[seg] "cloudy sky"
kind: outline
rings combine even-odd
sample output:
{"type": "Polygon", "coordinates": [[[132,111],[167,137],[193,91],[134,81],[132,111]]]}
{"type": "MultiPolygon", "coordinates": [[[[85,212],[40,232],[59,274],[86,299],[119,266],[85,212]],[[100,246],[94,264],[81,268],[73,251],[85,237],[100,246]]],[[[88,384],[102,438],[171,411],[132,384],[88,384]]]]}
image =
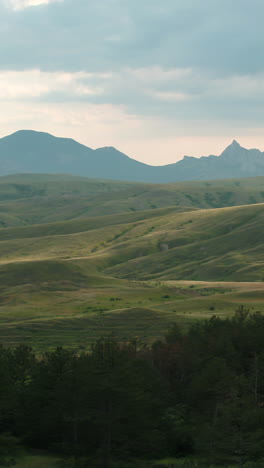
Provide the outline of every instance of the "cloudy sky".
{"type": "Polygon", "coordinates": [[[21,129],[34,129],[74,138],[91,147],[114,146],[134,158],[152,164],[162,164],[174,162],[186,154],[197,156],[219,153],[235,138],[244,146],[264,149],[264,30],[263,26],[264,0],[123,0],[0,0],[0,137],[21,129]]]}

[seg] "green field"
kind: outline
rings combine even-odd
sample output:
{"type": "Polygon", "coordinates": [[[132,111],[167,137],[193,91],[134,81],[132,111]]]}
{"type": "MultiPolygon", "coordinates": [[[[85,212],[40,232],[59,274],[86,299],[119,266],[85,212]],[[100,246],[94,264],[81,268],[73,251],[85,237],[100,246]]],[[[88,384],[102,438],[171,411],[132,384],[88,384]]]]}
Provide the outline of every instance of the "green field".
{"type": "Polygon", "coordinates": [[[112,331],[123,339],[135,336],[151,341],[161,336],[172,322],[179,321],[184,328],[194,320],[211,316],[232,314],[239,304],[255,310],[264,310],[264,252],[263,243],[264,221],[264,204],[260,203],[220,208],[204,207],[205,201],[217,197],[235,204],[263,199],[264,178],[158,185],[119,183],[64,176],[24,175],[0,178],[0,212],[14,221],[13,226],[0,228],[0,315],[1,325],[0,338],[3,343],[15,345],[21,342],[35,346],[41,350],[64,344],[78,349],[87,348],[94,339],[112,331]],[[84,204],[89,202],[95,216],[87,216],[88,210],[81,212],[84,204]],[[131,210],[126,205],[133,197],[134,203],[144,200],[131,210]],[[197,202],[187,207],[186,194],[197,202]],[[159,208],[149,207],[153,199],[159,208]],[[226,190],[233,194],[226,199],[226,190]],[[57,222],[46,222],[56,218],[57,222]]]}
{"type": "Polygon", "coordinates": [[[151,184],[124,182],[90,179],[75,176],[59,175],[23,174],[19,175],[0,177],[0,226],[5,227],[62,221],[74,219],[154,209],[171,206],[199,208],[215,208],[260,203],[264,202],[264,177],[259,177],[244,179],[236,179],[209,181],[185,182],[170,184],[151,184]]]}

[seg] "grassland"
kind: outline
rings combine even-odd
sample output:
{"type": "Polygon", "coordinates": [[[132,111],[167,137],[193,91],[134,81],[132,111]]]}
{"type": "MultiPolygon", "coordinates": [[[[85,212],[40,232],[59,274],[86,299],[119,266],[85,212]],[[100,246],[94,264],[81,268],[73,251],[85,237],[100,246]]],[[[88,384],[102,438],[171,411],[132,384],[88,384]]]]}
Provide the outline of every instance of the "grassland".
{"type": "Polygon", "coordinates": [[[14,266],[22,271],[16,281],[27,282],[27,270],[35,270],[33,276],[52,279],[57,271],[55,264],[60,265],[64,261],[66,279],[71,277],[71,270],[74,276],[78,270],[80,275],[92,274],[138,280],[182,279],[214,281],[262,281],[264,276],[263,261],[263,244],[264,204],[209,210],[199,210],[179,212],[177,207],[130,214],[116,215],[72,221],[0,230],[0,242],[1,254],[0,277],[4,283],[11,276],[12,264],[24,262],[24,266],[14,266]]]}
{"type": "MultiPolygon", "coordinates": [[[[16,226],[0,229],[0,342],[15,345],[22,342],[33,346],[42,351],[60,345],[67,345],[78,350],[85,349],[99,336],[113,332],[123,339],[134,337],[151,341],[161,337],[172,322],[177,321],[185,328],[195,320],[208,317],[212,315],[225,316],[233,313],[237,306],[242,304],[254,310],[264,311],[264,251],[263,247],[264,205],[260,204],[208,209],[178,205],[106,215],[74,218],[51,223],[42,217],[42,224],[35,224],[32,220],[25,226],[22,222],[16,226]]],[[[43,197],[33,195],[24,201],[10,200],[4,204],[11,207],[23,202],[39,204],[41,217],[43,197]]],[[[106,189],[108,199],[114,203],[113,191],[111,183],[96,181],[94,190],[106,189]]],[[[236,190],[243,188],[244,181],[230,181],[236,190]]],[[[55,196],[62,189],[54,183],[55,196]]],[[[51,217],[53,210],[53,205],[48,208],[51,217]]],[[[251,182],[245,190],[252,190],[251,182]]],[[[260,180],[255,188],[260,190],[260,180]]],[[[203,188],[205,183],[196,183],[203,188]]]]}
{"type": "Polygon", "coordinates": [[[0,177],[0,226],[5,227],[46,223],[97,216],[162,208],[170,206],[201,208],[215,208],[244,205],[264,202],[264,177],[259,177],[244,179],[234,179],[219,181],[184,182],[172,184],[153,184],[117,182],[62,175],[50,175],[24,174],[22,175],[0,177]]]}

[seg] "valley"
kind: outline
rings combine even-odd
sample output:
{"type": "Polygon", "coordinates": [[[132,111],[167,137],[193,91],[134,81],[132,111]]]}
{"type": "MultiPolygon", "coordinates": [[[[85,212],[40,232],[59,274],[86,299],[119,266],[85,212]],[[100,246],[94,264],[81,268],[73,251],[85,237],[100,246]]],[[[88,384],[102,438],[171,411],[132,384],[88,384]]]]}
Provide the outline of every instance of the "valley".
{"type": "Polygon", "coordinates": [[[175,321],[185,328],[194,321],[214,315],[223,316],[232,315],[240,304],[254,311],[264,311],[264,254],[263,245],[264,209],[263,198],[264,178],[218,181],[181,183],[166,185],[120,183],[65,176],[21,175],[0,178],[0,221],[7,226],[0,229],[0,298],[1,342],[14,346],[21,342],[42,350],[64,345],[79,350],[88,348],[98,337],[113,332],[123,340],[135,337],[151,342],[164,335],[169,326],[175,321]],[[225,202],[234,206],[222,206],[225,202]]]}

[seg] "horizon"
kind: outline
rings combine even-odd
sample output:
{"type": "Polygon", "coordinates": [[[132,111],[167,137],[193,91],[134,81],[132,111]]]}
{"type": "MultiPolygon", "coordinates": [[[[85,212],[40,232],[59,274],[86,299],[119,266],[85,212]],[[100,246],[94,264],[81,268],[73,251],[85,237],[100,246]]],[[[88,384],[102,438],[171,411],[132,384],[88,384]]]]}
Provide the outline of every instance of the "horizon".
{"type": "Polygon", "coordinates": [[[107,148],[112,148],[130,158],[136,161],[141,162],[147,165],[152,166],[163,166],[167,165],[174,164],[182,160],[186,157],[193,157],[199,159],[205,157],[214,156],[219,157],[227,148],[235,143],[240,147],[247,150],[257,150],[262,151],[256,147],[250,147],[248,148],[241,144],[237,139],[233,139],[221,150],[219,154],[216,154],[216,152],[211,152],[210,154],[204,155],[186,154],[180,157],[173,162],[162,164],[155,164],[147,163],[134,156],[132,156],[122,151],[121,149],[111,145],[93,147],[75,139],[69,136],[57,135],[53,133],[43,131],[39,130],[22,128],[4,136],[0,136],[0,140],[6,138],[13,136],[17,133],[28,132],[37,133],[41,133],[60,139],[65,139],[74,140],[75,142],[93,150],[97,150],[107,148]]]}
{"type": "Polygon", "coordinates": [[[234,138],[246,147],[264,148],[263,97],[263,52],[259,45],[263,42],[264,34],[261,21],[264,13],[264,4],[258,0],[238,6],[225,0],[217,4],[208,0],[202,4],[192,0],[167,1],[162,5],[156,0],[143,3],[138,1],[104,0],[98,5],[80,0],[0,0],[0,13],[4,26],[0,32],[0,75],[1,135],[9,134],[22,127],[34,127],[41,131],[67,136],[91,147],[113,146],[133,158],[150,165],[163,165],[175,162],[185,155],[204,156],[220,152],[234,138]]]}

